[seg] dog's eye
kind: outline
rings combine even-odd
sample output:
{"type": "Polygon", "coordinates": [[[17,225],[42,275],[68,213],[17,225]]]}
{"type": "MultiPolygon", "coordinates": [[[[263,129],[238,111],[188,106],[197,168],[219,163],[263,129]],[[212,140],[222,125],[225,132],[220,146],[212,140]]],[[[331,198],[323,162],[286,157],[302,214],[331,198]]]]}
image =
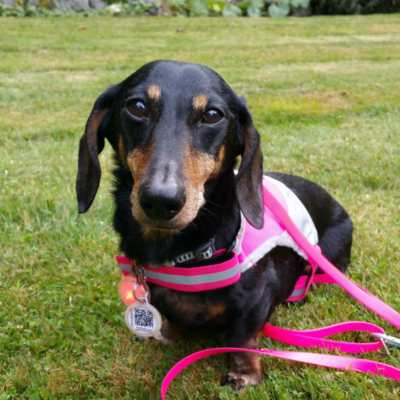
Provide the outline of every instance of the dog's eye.
{"type": "Polygon", "coordinates": [[[206,110],[202,116],[202,122],[208,124],[214,124],[220,121],[223,117],[224,116],[222,112],[216,109],[212,108],[206,110]]]}
{"type": "Polygon", "coordinates": [[[139,119],[144,119],[148,117],[149,113],[148,109],[145,104],[142,100],[136,100],[129,101],[126,106],[130,114],[139,119]]]}

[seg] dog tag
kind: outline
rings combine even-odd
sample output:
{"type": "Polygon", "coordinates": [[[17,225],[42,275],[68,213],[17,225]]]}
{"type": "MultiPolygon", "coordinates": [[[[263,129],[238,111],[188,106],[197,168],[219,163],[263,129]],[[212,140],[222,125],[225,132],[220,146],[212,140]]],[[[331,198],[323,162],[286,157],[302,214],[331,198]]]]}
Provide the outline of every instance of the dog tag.
{"type": "Polygon", "coordinates": [[[121,300],[124,304],[128,306],[133,304],[137,302],[137,301],[141,299],[145,299],[148,294],[148,290],[144,284],[140,284],[136,276],[134,275],[127,275],[123,277],[118,288],[121,300]]]}
{"type": "Polygon", "coordinates": [[[148,303],[146,295],[145,301],[138,301],[131,305],[126,309],[125,316],[125,321],[128,327],[133,333],[139,337],[146,338],[153,337],[159,340],[162,338],[161,330],[162,322],[161,315],[155,307],[148,303]]]}

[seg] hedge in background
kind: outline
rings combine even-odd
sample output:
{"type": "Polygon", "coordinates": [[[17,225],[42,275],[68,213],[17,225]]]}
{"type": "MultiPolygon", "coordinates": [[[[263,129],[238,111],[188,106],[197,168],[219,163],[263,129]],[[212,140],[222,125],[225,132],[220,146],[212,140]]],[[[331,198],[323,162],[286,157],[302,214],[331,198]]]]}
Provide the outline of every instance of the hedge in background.
{"type": "Polygon", "coordinates": [[[267,9],[271,17],[282,17],[290,15],[300,16],[311,15],[365,14],[378,13],[391,13],[400,11],[400,0],[271,0],[266,3],[271,3],[267,9]]]}
{"type": "Polygon", "coordinates": [[[329,15],[346,14],[361,14],[384,13],[400,12],[400,0],[311,0],[310,5],[312,14],[325,14],[329,15]]]}

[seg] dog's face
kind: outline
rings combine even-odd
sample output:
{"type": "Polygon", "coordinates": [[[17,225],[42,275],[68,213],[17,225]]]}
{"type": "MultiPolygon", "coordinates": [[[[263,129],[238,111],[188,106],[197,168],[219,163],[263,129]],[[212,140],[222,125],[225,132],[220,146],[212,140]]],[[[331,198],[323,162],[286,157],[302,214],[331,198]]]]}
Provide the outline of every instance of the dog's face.
{"type": "Polygon", "coordinates": [[[262,164],[258,135],[252,124],[251,118],[245,105],[218,74],[204,66],[167,61],[159,61],[145,65],[124,81],[103,93],[96,102],[88,121],[85,133],[81,140],[77,185],[78,199],[81,213],[86,211],[94,198],[100,177],[100,170],[97,155],[103,147],[104,135],[111,142],[122,165],[130,171],[132,178],[132,187],[130,198],[132,214],[142,227],[145,235],[155,233],[172,234],[182,230],[194,220],[205,202],[205,187],[207,183],[218,178],[226,168],[232,169],[237,156],[242,154],[242,161],[237,178],[237,197],[244,215],[254,226],[260,226],[262,209],[260,189],[262,170],[262,164]]]}
{"type": "Polygon", "coordinates": [[[139,82],[134,81],[127,86],[122,98],[121,125],[122,129],[120,155],[131,171],[133,179],[133,189],[131,193],[132,214],[146,232],[159,231],[163,232],[178,231],[187,226],[196,216],[204,201],[204,186],[207,181],[218,175],[225,159],[224,142],[235,119],[229,107],[229,97],[221,92],[220,83],[217,77],[197,66],[182,64],[159,63],[149,68],[139,82]]]}

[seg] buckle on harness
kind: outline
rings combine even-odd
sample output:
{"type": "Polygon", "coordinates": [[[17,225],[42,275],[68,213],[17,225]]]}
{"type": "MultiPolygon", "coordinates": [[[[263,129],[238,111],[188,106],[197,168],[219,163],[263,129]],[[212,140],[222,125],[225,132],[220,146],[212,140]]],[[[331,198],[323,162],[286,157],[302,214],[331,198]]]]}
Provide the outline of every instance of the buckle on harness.
{"type": "Polygon", "coordinates": [[[181,264],[192,261],[193,260],[204,260],[212,258],[215,251],[215,243],[214,245],[215,240],[213,237],[210,241],[193,251],[190,251],[186,253],[180,254],[179,256],[175,257],[175,263],[180,264],[181,264]]]}

